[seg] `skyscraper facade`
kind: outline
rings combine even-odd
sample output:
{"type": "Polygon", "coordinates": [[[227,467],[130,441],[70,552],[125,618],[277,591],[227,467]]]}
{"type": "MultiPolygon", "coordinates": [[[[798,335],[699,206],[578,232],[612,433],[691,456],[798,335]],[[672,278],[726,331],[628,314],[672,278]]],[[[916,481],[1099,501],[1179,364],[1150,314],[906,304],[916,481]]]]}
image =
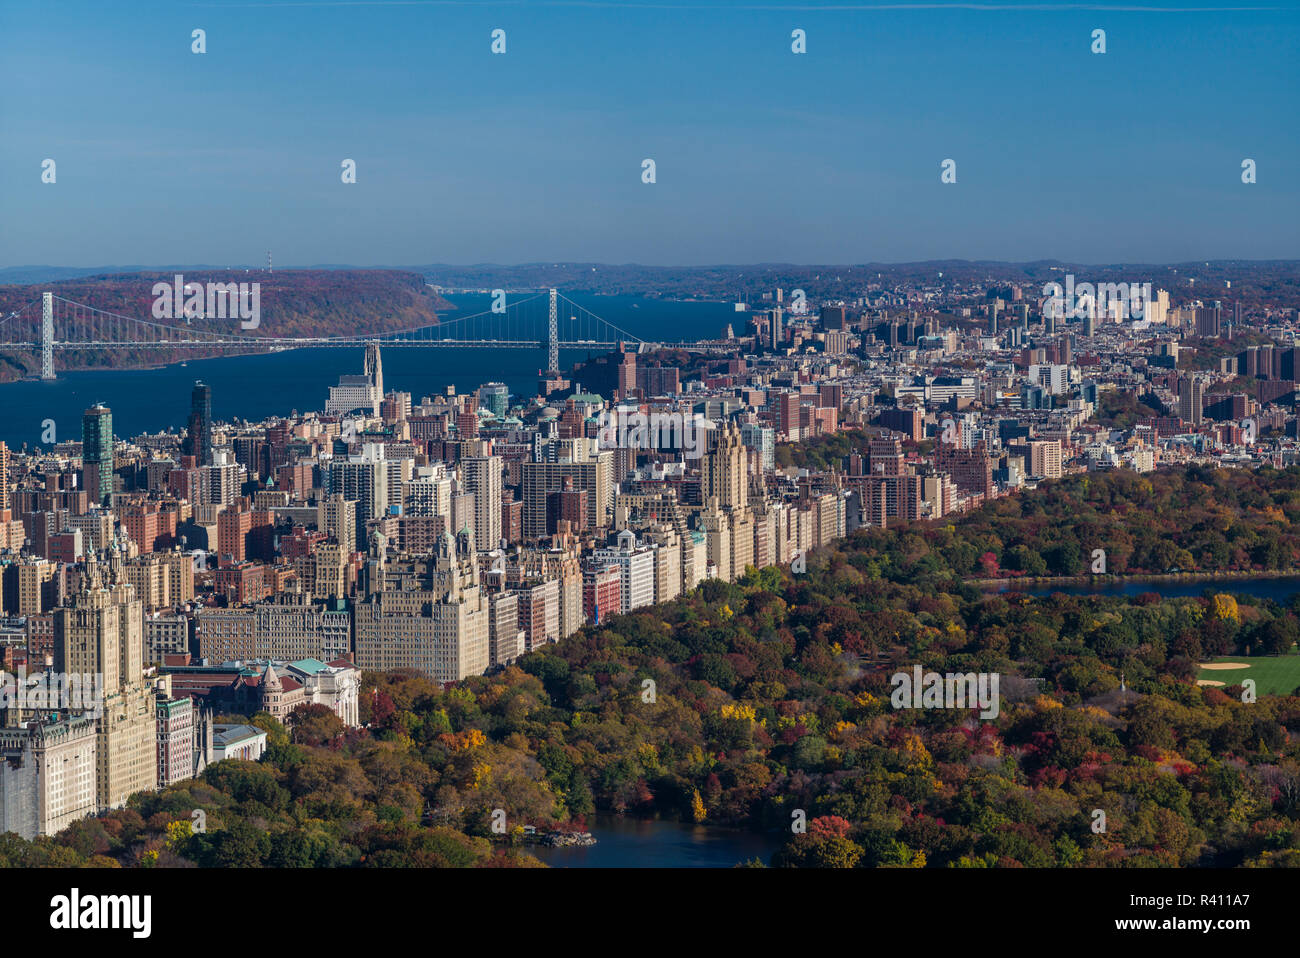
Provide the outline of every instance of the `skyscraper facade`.
{"type": "Polygon", "coordinates": [[[466,489],[474,496],[474,511],[473,542],[476,550],[485,551],[496,548],[500,539],[503,465],[501,457],[493,455],[465,457],[461,462],[466,489]]]}
{"type": "Polygon", "coordinates": [[[110,498],[113,490],[113,433],[111,409],[102,405],[95,405],[85,411],[83,418],[82,440],[83,446],[83,481],[90,499],[96,504],[102,504],[110,498]]]}
{"type": "Polygon", "coordinates": [[[479,388],[478,393],[480,405],[489,410],[498,418],[504,418],[508,407],[509,392],[507,387],[504,383],[494,382],[485,384],[479,388]]]}
{"type": "Polygon", "coordinates": [[[1219,338],[1222,334],[1222,310],[1220,304],[1216,303],[1211,306],[1205,307],[1196,307],[1194,311],[1196,335],[1203,338],[1219,338]]]}
{"type": "Polygon", "coordinates": [[[213,466],[213,453],[211,423],[212,404],[210,387],[201,382],[196,382],[192,392],[191,410],[188,422],[188,434],[185,441],[184,454],[194,456],[198,466],[213,466]]]}
{"type": "Polygon", "coordinates": [[[123,807],[131,794],[157,789],[158,773],[156,746],[155,694],[144,673],[143,607],[125,576],[120,554],[114,550],[108,585],[104,581],[94,552],[88,557],[86,584],[69,605],[54,611],[55,669],[60,672],[102,676],[102,712],[97,717],[96,777],[96,804],[102,809],[123,807]]]}
{"type": "Polygon", "coordinates": [[[1178,393],[1179,403],[1179,418],[1194,425],[1198,425],[1202,422],[1204,405],[1204,381],[1201,377],[1189,376],[1180,380],[1178,393]]]}
{"type": "Polygon", "coordinates": [[[355,640],[358,666],[374,670],[414,669],[440,682],[454,682],[485,671],[489,664],[489,603],[479,584],[478,574],[468,536],[443,535],[431,556],[411,561],[406,568],[390,568],[377,558],[370,573],[367,597],[355,605],[355,640]]]}
{"type": "Polygon", "coordinates": [[[702,495],[707,503],[709,498],[716,498],[719,508],[741,508],[747,504],[747,454],[739,429],[731,422],[723,429],[718,431],[709,451],[702,460],[702,495]]]}

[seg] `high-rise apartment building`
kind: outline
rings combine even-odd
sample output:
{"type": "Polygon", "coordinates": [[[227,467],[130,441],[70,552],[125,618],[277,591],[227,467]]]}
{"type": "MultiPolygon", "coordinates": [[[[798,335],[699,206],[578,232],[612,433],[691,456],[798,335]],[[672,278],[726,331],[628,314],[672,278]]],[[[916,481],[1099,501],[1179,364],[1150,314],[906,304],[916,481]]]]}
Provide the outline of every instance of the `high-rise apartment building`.
{"type": "Polygon", "coordinates": [[[1205,383],[1201,377],[1193,376],[1185,376],[1179,380],[1178,398],[1179,418],[1193,425],[1200,425],[1203,418],[1205,383]]]}
{"type": "Polygon", "coordinates": [[[388,482],[389,476],[384,446],[368,443],[363,446],[361,454],[341,461],[331,461],[325,471],[327,494],[341,496],[356,503],[356,543],[364,544],[367,520],[383,517],[388,510],[389,498],[388,482]]]}
{"type": "MultiPolygon", "coordinates": [[[[27,536],[23,522],[12,517],[9,489],[9,471],[10,455],[5,443],[0,442],[0,550],[9,549],[17,551],[22,547],[27,536]]],[[[1,607],[4,600],[0,600],[1,607]]]]}
{"type": "Polygon", "coordinates": [[[992,476],[992,462],[989,457],[986,443],[982,440],[977,441],[971,449],[961,448],[959,443],[951,443],[940,440],[936,445],[935,454],[937,468],[950,474],[959,492],[964,495],[991,497],[994,491],[992,476]]]}
{"type": "Polygon", "coordinates": [[[584,612],[587,622],[595,624],[606,622],[610,616],[621,612],[621,574],[617,565],[593,562],[584,572],[583,587],[583,600],[584,612]]]}
{"type": "Polygon", "coordinates": [[[16,580],[17,584],[17,608],[9,611],[20,616],[37,615],[50,610],[57,604],[60,591],[59,568],[56,563],[45,559],[25,558],[17,564],[16,580]]]}
{"type": "Polygon", "coordinates": [[[343,658],[352,651],[351,614],[344,609],[331,609],[304,593],[282,593],[256,605],[254,621],[255,657],[288,661],[311,659],[328,662],[343,658]]]}
{"type": "Polygon", "coordinates": [[[355,606],[355,633],[357,666],[367,670],[415,669],[440,682],[454,682],[485,671],[490,663],[488,598],[479,586],[477,566],[467,537],[444,535],[431,558],[411,561],[409,570],[388,570],[382,558],[374,560],[367,598],[355,606]]]}
{"type": "Polygon", "coordinates": [[[621,357],[617,372],[618,380],[618,392],[616,398],[621,399],[631,398],[637,396],[637,365],[635,352],[623,352],[620,344],[621,357]]]}
{"type": "Polygon", "coordinates": [[[846,308],[840,304],[835,306],[822,306],[819,315],[821,330],[847,330],[847,315],[846,308]]]}
{"type": "Polygon", "coordinates": [[[86,585],[68,605],[54,612],[55,671],[102,676],[103,701],[101,715],[97,717],[96,779],[97,803],[101,809],[122,807],[133,793],[156,789],[158,777],[154,691],[144,674],[143,608],[124,576],[120,555],[114,551],[108,584],[104,580],[94,552],[88,555],[86,585]]]}
{"type": "Polygon", "coordinates": [[[29,842],[41,835],[54,835],[79,819],[95,814],[98,809],[96,783],[96,722],[89,714],[44,714],[29,718],[9,717],[0,712],[0,753],[5,758],[0,763],[0,833],[13,832],[29,842]]]}
{"type": "Polygon", "coordinates": [[[779,393],[776,399],[777,403],[778,425],[779,431],[786,436],[792,438],[798,438],[798,431],[800,424],[800,397],[798,393],[790,392],[779,393]]]}
{"type": "Polygon", "coordinates": [[[193,456],[198,466],[213,466],[212,413],[211,388],[200,381],[195,383],[192,391],[190,416],[188,422],[188,430],[181,454],[193,456]]]}
{"type": "Polygon", "coordinates": [[[174,699],[159,694],[155,704],[158,786],[163,787],[194,777],[195,755],[195,711],[192,699],[188,696],[174,699]]]}
{"type": "Polygon", "coordinates": [[[501,514],[503,482],[501,457],[494,455],[465,457],[461,460],[460,465],[465,488],[473,496],[474,504],[473,538],[475,549],[479,551],[488,551],[498,547],[501,527],[501,514]]]}
{"type": "Polygon", "coordinates": [[[86,410],[83,416],[82,443],[83,483],[94,505],[104,503],[110,499],[113,491],[113,433],[111,409],[102,405],[95,405],[86,410]]]}
{"type": "Polygon", "coordinates": [[[1039,439],[1011,445],[1009,448],[1012,453],[1023,455],[1027,471],[1030,476],[1052,479],[1062,477],[1062,452],[1060,440],[1043,440],[1039,439]]]}
{"type": "Polygon", "coordinates": [[[547,493],[547,534],[555,534],[560,528],[560,522],[567,523],[567,530],[571,533],[579,533],[588,529],[588,504],[589,496],[587,490],[575,488],[572,476],[562,476],[560,489],[547,493]]]}
{"type": "Polygon", "coordinates": [[[523,532],[526,537],[539,538],[547,535],[548,494],[562,489],[565,476],[572,479],[574,489],[585,490],[587,494],[587,528],[593,530],[608,526],[613,506],[613,452],[606,450],[586,460],[573,462],[526,462],[522,463],[523,532]]]}
{"type": "Polygon", "coordinates": [[[7,522],[10,518],[10,508],[8,478],[9,474],[9,452],[5,443],[0,440],[0,522],[7,522]]]}
{"type": "Polygon", "coordinates": [[[336,540],[346,555],[356,551],[357,537],[357,503],[344,497],[340,492],[323,498],[317,505],[317,529],[336,540]]]}
{"type": "Polygon", "coordinates": [[[1218,303],[1211,306],[1194,308],[1196,336],[1203,338],[1219,338],[1222,333],[1221,315],[1222,311],[1218,303]]]}
{"type": "Polygon", "coordinates": [[[775,468],[775,429],[755,423],[745,423],[740,428],[742,441],[745,446],[756,451],[761,469],[765,472],[769,472],[775,468]]]}
{"type": "Polygon", "coordinates": [[[490,661],[492,666],[509,664],[525,652],[525,636],[518,623],[518,596],[513,592],[500,592],[490,595],[490,661]]]}
{"type": "Polygon", "coordinates": [[[619,573],[620,585],[618,596],[620,612],[625,613],[637,608],[653,604],[655,600],[655,557],[653,548],[638,545],[635,533],[629,530],[623,530],[618,534],[616,546],[594,550],[592,560],[597,568],[616,567],[619,573]]]}
{"type": "Polygon", "coordinates": [[[491,411],[496,418],[504,418],[508,409],[509,390],[505,383],[493,382],[482,385],[477,392],[480,406],[491,411]]]}
{"type": "Polygon", "coordinates": [[[541,581],[531,581],[515,590],[518,603],[518,617],[519,629],[524,633],[524,651],[532,651],[541,646],[558,640],[561,636],[561,592],[559,579],[552,578],[541,581]]]}
{"type": "Polygon", "coordinates": [[[453,481],[442,462],[431,465],[415,467],[412,478],[403,484],[403,515],[425,517],[450,516],[453,481]]]}
{"type": "Polygon", "coordinates": [[[746,507],[748,482],[747,467],[747,455],[740,431],[733,423],[729,423],[722,429],[710,434],[709,449],[701,460],[701,494],[705,501],[714,498],[721,509],[746,507]]]}

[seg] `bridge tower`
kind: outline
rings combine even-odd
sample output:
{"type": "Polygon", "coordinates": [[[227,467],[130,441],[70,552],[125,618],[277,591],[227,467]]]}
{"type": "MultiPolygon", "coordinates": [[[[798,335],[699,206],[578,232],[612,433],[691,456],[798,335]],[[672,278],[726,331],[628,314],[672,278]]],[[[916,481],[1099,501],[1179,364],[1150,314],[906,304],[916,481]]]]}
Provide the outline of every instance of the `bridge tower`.
{"type": "Polygon", "coordinates": [[[41,379],[46,380],[55,379],[53,357],[53,345],[54,337],[52,292],[43,292],[42,307],[42,333],[41,344],[42,348],[41,365],[41,379]]]}
{"type": "Polygon", "coordinates": [[[549,316],[548,339],[548,371],[559,372],[558,343],[557,300],[557,291],[554,287],[549,292],[549,316]]]}

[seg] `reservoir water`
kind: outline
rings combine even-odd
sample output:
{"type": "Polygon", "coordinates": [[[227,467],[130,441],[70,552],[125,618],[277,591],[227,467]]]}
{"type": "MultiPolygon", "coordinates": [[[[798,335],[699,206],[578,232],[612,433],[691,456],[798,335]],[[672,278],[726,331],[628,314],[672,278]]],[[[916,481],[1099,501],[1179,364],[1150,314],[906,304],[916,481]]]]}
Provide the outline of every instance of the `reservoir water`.
{"type": "MultiPolygon", "coordinates": [[[[1130,597],[1149,592],[1157,593],[1163,597],[1201,596],[1207,589],[1217,593],[1225,593],[1271,599],[1285,605],[1293,595],[1300,592],[1300,575],[1283,576],[1243,576],[1218,579],[1186,580],[1129,578],[1088,583],[1073,583],[1050,587],[1037,586],[1020,591],[1033,596],[1047,596],[1057,592],[1069,595],[1098,595],[1130,597]]],[[[997,590],[1004,593],[1012,590],[1008,587],[997,590]]]]}
{"type": "MultiPolygon", "coordinates": [[[[362,348],[310,348],[273,353],[194,360],[152,369],[105,369],[59,372],[56,381],[24,381],[0,384],[0,439],[13,448],[40,444],[46,419],[55,421],[56,441],[80,438],[82,411],[100,401],[112,409],[114,431],[118,438],[185,427],[193,382],[201,379],[212,388],[214,419],[258,419],[324,407],[329,388],[342,375],[362,372],[362,348]]],[[[505,382],[515,394],[533,396],[540,368],[545,365],[545,350],[514,349],[393,347],[382,350],[385,388],[410,392],[414,400],[440,393],[450,384],[463,393],[491,381],[505,382]]],[[[631,334],[659,341],[717,338],[729,322],[740,325],[731,303],[677,302],[625,296],[571,296],[571,300],[631,334]]],[[[458,308],[443,315],[447,320],[488,310],[492,299],[488,294],[447,296],[458,308]]],[[[566,368],[590,355],[587,351],[567,350],[561,352],[561,365],[566,368]]]]}
{"type": "Polygon", "coordinates": [[[608,815],[595,815],[588,824],[597,844],[584,847],[529,847],[528,852],[552,867],[605,868],[633,867],[668,868],[688,867],[727,868],[757,858],[765,864],[770,864],[770,857],[785,843],[785,836],[663,820],[644,820],[608,815]]]}

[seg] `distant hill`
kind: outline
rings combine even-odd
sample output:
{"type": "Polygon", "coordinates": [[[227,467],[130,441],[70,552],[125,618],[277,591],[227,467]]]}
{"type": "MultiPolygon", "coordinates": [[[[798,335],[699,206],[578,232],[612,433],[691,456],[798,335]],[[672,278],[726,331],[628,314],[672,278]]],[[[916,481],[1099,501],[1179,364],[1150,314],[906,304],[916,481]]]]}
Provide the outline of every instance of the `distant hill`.
{"type": "MultiPolygon", "coordinates": [[[[429,288],[420,274],[393,270],[259,270],[184,270],[184,283],[260,283],[260,323],[257,329],[240,330],[236,319],[197,319],[190,325],[196,330],[235,332],[252,337],[286,337],[381,334],[438,322],[438,312],[455,308],[429,288]]],[[[39,302],[42,292],[48,290],[63,298],[109,312],[153,322],[154,284],[173,281],[175,272],[148,271],[97,275],[29,285],[0,286],[0,318],[39,302]]],[[[203,350],[166,351],[150,350],[122,350],[113,354],[60,351],[55,361],[62,370],[95,366],[143,366],[211,355],[203,350]]],[[[23,377],[39,369],[39,358],[31,353],[0,351],[0,381],[23,377]]],[[[25,312],[24,317],[39,316],[38,306],[25,312]]]]}
{"type": "MultiPolygon", "coordinates": [[[[1028,262],[950,259],[904,263],[816,264],[763,263],[674,266],[572,262],[395,265],[392,270],[422,275],[429,283],[454,289],[543,289],[552,286],[571,294],[626,295],[677,300],[745,301],[757,305],[763,292],[803,289],[810,301],[856,299],[873,283],[886,288],[898,285],[959,287],[982,286],[992,297],[1020,285],[1026,297],[1036,296],[1046,282],[1063,282],[1066,273],[1073,273],[1079,282],[1147,282],[1169,291],[1175,303],[1198,298],[1242,304],[1247,308],[1263,305],[1290,305],[1300,298],[1300,260],[1218,260],[1161,264],[1120,263],[1086,264],[1047,260],[1028,262]]],[[[195,273],[221,272],[219,267],[193,266],[119,266],[94,268],[37,266],[0,267],[0,283],[36,284],[112,274],[195,273]]],[[[294,273],[331,272],[350,274],[385,270],[334,264],[317,264],[294,273]]],[[[263,275],[255,264],[252,272],[263,275]]]]}
{"type": "Polygon", "coordinates": [[[493,264],[458,265],[438,264],[413,267],[435,285],[452,288],[493,288],[534,289],[554,286],[562,291],[672,299],[735,300],[758,305],[760,296],[781,287],[788,297],[793,289],[803,289],[810,302],[858,298],[870,286],[983,287],[991,296],[1007,293],[1012,286],[1020,286],[1027,298],[1037,296],[1045,282],[1063,282],[1070,272],[1081,282],[1146,282],[1169,291],[1175,303],[1194,298],[1243,303],[1247,308],[1261,304],[1292,305],[1300,295],[1300,261],[1252,261],[1230,260],[1174,264],[1073,264],[1056,261],[1013,263],[990,261],[944,260],[928,262],[806,265],[769,263],[680,267],[564,262],[505,266],[493,264]]]}
{"type": "Polygon", "coordinates": [[[0,268],[0,285],[48,284],[86,277],[162,272],[208,272],[229,270],[242,273],[246,267],[242,264],[238,266],[221,266],[213,264],[157,264],[153,265],[135,264],[123,264],[92,267],[66,267],[42,265],[15,266],[0,268]]]}

